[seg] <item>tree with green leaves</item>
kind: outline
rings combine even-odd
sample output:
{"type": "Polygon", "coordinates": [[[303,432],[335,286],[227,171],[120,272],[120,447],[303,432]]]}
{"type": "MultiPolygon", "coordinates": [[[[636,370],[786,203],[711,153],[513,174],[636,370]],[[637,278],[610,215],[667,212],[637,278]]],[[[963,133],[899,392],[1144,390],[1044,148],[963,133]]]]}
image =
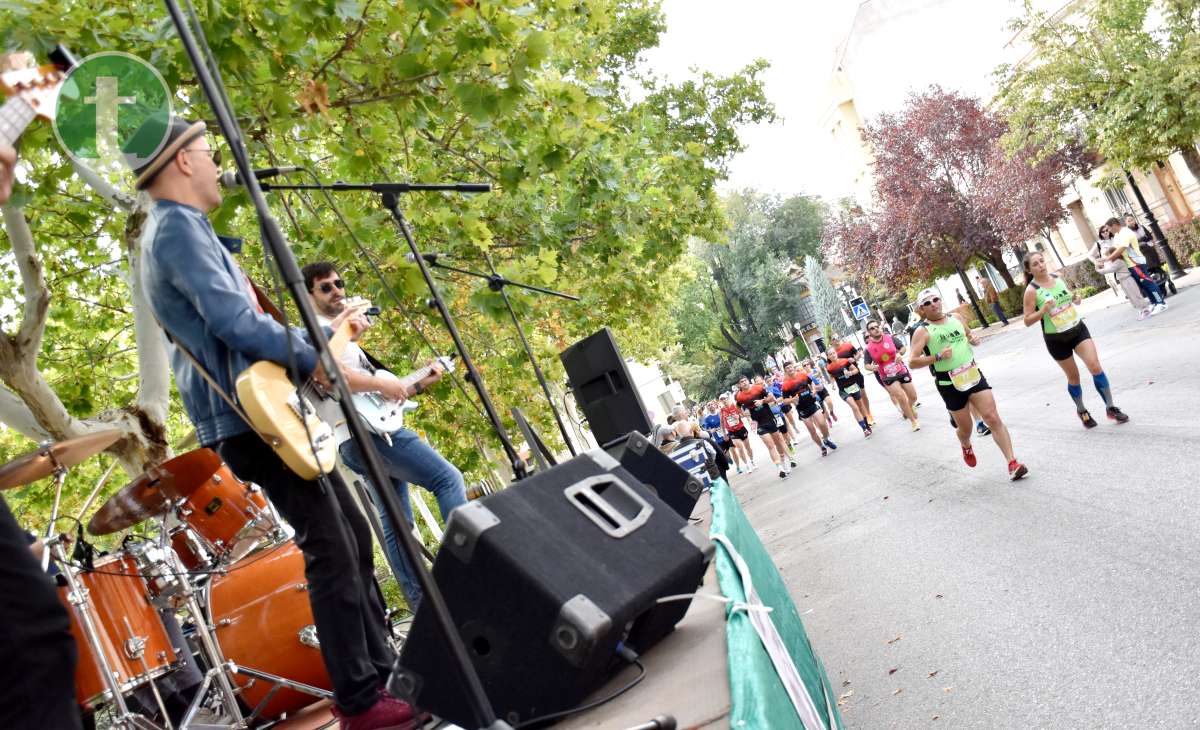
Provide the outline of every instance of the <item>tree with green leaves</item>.
{"type": "MultiPolygon", "coordinates": [[[[510,296],[549,379],[564,382],[556,352],[605,324],[614,327],[626,353],[647,358],[661,351],[670,324],[646,315],[652,304],[664,300],[677,279],[669,275],[692,237],[714,238],[724,227],[715,189],[730,158],[742,149],[736,128],[772,118],[757,63],[727,78],[704,73],[682,84],[668,84],[637,70],[638,55],[656,43],[664,22],[652,0],[544,4],[355,0],[321,3],[304,0],[222,0],[197,7],[256,165],[304,164],[326,180],[486,181],[495,192],[473,197],[443,195],[411,196],[402,203],[424,248],[450,252],[482,269],[489,254],[501,275],[580,294],[584,301],[573,305],[520,292],[510,296]]],[[[99,427],[116,426],[126,435],[110,452],[129,475],[166,458],[190,431],[172,391],[161,336],[138,289],[136,242],[142,218],[138,200],[75,169],[43,126],[24,138],[19,189],[4,214],[7,235],[0,247],[0,320],[5,333],[0,369],[0,463],[31,447],[29,439],[64,438],[99,427]]],[[[439,320],[423,305],[428,294],[387,216],[368,193],[337,199],[350,231],[339,224],[328,200],[305,194],[279,194],[270,201],[299,260],[333,259],[354,291],[376,301],[385,311],[364,345],[400,372],[451,348],[439,320]],[[378,264],[385,281],[374,278],[370,263],[378,264]]],[[[148,0],[114,4],[101,0],[56,3],[34,0],[0,8],[4,47],[44,52],[53,40],[68,40],[78,54],[117,49],[151,61],[175,93],[176,111],[189,118],[213,119],[161,4],[148,0]]],[[[502,414],[519,404],[546,438],[557,439],[551,414],[535,397],[536,385],[498,295],[480,281],[451,277],[439,282],[502,414]]],[[[496,444],[472,394],[460,384],[429,395],[413,424],[455,463],[477,478],[488,471],[484,452],[496,444]]],[[[244,193],[234,193],[212,216],[218,232],[246,235],[245,269],[274,292],[244,193]]],[[[47,504],[44,485],[19,495],[33,513],[47,504]]],[[[76,471],[85,482],[99,475],[99,460],[76,471]]]]}
{"type": "Polygon", "coordinates": [[[1200,7],[1198,0],[1094,0],[1054,14],[1041,11],[1032,0],[1025,0],[1023,12],[1012,23],[1032,47],[1028,58],[1019,63],[1001,66],[997,71],[999,82],[998,106],[1009,116],[1008,146],[1014,150],[1032,146],[1052,151],[1079,142],[1120,166],[1147,168],[1178,151],[1193,175],[1200,179],[1200,154],[1195,146],[1200,134],[1200,7]]]}
{"type": "Polygon", "coordinates": [[[675,298],[672,314],[681,342],[680,361],[701,367],[694,383],[703,393],[716,393],[733,373],[761,368],[764,360],[794,338],[793,324],[809,319],[804,304],[804,284],[800,264],[804,257],[819,255],[824,206],[818,199],[802,195],[784,198],[746,190],[726,195],[722,206],[729,225],[725,236],[711,241],[697,241],[692,248],[692,260],[684,269],[685,280],[675,298]]]}

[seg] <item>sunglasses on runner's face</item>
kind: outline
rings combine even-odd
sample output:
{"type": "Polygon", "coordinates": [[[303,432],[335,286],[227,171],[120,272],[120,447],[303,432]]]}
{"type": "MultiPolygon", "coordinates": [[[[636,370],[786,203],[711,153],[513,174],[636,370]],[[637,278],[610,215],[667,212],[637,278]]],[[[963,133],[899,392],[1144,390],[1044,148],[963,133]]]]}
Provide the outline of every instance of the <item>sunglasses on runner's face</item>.
{"type": "Polygon", "coordinates": [[[344,290],[344,281],[340,278],[330,282],[325,282],[320,285],[319,289],[322,294],[329,294],[335,287],[339,290],[344,290]]]}
{"type": "Polygon", "coordinates": [[[922,302],[920,306],[924,307],[934,303],[938,303],[941,301],[940,297],[935,297],[922,302]]]}

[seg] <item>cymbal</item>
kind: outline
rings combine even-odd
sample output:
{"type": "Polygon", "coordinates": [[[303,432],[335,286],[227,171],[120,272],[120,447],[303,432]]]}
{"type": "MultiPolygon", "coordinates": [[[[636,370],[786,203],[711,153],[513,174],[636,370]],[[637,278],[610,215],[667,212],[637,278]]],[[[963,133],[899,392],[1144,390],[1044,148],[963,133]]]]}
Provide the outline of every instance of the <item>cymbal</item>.
{"type": "Polygon", "coordinates": [[[26,485],[53,475],[56,464],[66,468],[70,468],[101,452],[120,438],[123,434],[121,430],[109,429],[88,434],[80,437],[44,445],[35,450],[0,467],[0,490],[26,485]]]}
{"type": "Polygon", "coordinates": [[[105,535],[125,529],[151,517],[165,513],[176,499],[186,498],[202,485],[219,469],[223,462],[213,450],[202,448],[178,456],[146,471],[109,498],[93,516],[86,527],[92,535],[105,535]]]}

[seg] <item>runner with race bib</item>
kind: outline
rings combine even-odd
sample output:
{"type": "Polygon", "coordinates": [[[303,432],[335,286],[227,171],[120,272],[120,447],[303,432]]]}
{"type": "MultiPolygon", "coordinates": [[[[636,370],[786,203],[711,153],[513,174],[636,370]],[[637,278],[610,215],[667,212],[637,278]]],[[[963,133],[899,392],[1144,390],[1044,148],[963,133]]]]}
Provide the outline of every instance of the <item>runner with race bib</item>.
{"type": "Polygon", "coordinates": [[[1090,429],[1098,425],[1083,403],[1079,369],[1075,360],[1077,354],[1093,376],[1094,386],[1104,400],[1108,418],[1119,423],[1126,423],[1130,418],[1113,404],[1111,389],[1090,333],[1077,310],[1078,300],[1061,277],[1049,273],[1042,253],[1032,252],[1023,256],[1022,265],[1026,275],[1027,285],[1024,294],[1024,320],[1027,327],[1040,323],[1047,350],[1066,375],[1068,392],[1077,407],[1077,414],[1085,428],[1090,429]]]}
{"type": "Polygon", "coordinates": [[[721,407],[719,411],[722,426],[731,444],[731,451],[734,457],[737,473],[743,473],[743,466],[746,472],[752,472],[756,468],[749,445],[749,433],[740,410],[735,403],[730,393],[723,393],[721,397],[721,407]]]}
{"type": "Polygon", "coordinates": [[[850,406],[856,420],[862,429],[865,438],[869,438],[872,434],[872,429],[868,422],[863,403],[864,398],[861,375],[853,361],[845,358],[838,358],[831,361],[826,368],[830,376],[838,386],[840,395],[850,406]]]}
{"type": "Polygon", "coordinates": [[[979,340],[956,313],[943,313],[940,295],[937,289],[929,288],[919,294],[917,312],[928,323],[913,333],[912,350],[908,364],[911,369],[929,367],[935,379],[936,387],[955,423],[964,461],[970,467],[976,466],[976,457],[971,446],[972,422],[968,405],[973,406],[990,428],[995,441],[1007,460],[1010,479],[1016,481],[1028,473],[1027,467],[1015,458],[1008,429],[999,416],[991,388],[976,362],[973,347],[979,340]]]}
{"type": "Polygon", "coordinates": [[[788,363],[785,367],[786,378],[782,381],[782,393],[789,403],[794,404],[796,412],[805,425],[812,440],[820,450],[822,457],[827,456],[830,450],[837,450],[837,445],[829,439],[829,429],[823,410],[818,401],[815,386],[811,378],[795,363],[788,363]]]}
{"type": "Polygon", "coordinates": [[[914,432],[921,429],[915,410],[915,388],[911,396],[902,385],[906,384],[912,389],[912,378],[902,358],[907,348],[898,343],[892,335],[883,331],[879,321],[872,319],[867,321],[867,338],[864,355],[864,367],[875,374],[879,381],[900,409],[903,416],[908,419],[914,432]]]}

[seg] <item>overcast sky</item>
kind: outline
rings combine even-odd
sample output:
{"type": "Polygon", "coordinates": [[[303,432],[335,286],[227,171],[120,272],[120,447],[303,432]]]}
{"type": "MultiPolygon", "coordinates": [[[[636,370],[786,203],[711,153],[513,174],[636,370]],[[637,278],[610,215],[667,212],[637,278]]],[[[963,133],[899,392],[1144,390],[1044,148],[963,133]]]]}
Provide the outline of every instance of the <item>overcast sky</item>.
{"type": "MultiPolygon", "coordinates": [[[[772,64],[764,77],[767,93],[782,120],[770,125],[758,125],[741,130],[748,149],[734,160],[726,188],[752,187],[766,192],[815,194],[832,199],[851,193],[850,177],[839,173],[840,156],[819,124],[829,105],[827,90],[837,48],[850,30],[861,0],[825,0],[818,2],[783,0],[663,0],[667,28],[659,47],[645,54],[645,67],[674,81],[689,77],[691,67],[729,75],[759,57],[772,64]]],[[[889,32],[867,39],[855,84],[861,112],[866,116],[900,103],[910,89],[936,83],[985,95],[991,69],[1003,59],[1003,46],[1010,34],[1002,28],[1013,12],[1012,0],[871,0],[886,11],[908,16],[889,23],[889,32]]]]}

